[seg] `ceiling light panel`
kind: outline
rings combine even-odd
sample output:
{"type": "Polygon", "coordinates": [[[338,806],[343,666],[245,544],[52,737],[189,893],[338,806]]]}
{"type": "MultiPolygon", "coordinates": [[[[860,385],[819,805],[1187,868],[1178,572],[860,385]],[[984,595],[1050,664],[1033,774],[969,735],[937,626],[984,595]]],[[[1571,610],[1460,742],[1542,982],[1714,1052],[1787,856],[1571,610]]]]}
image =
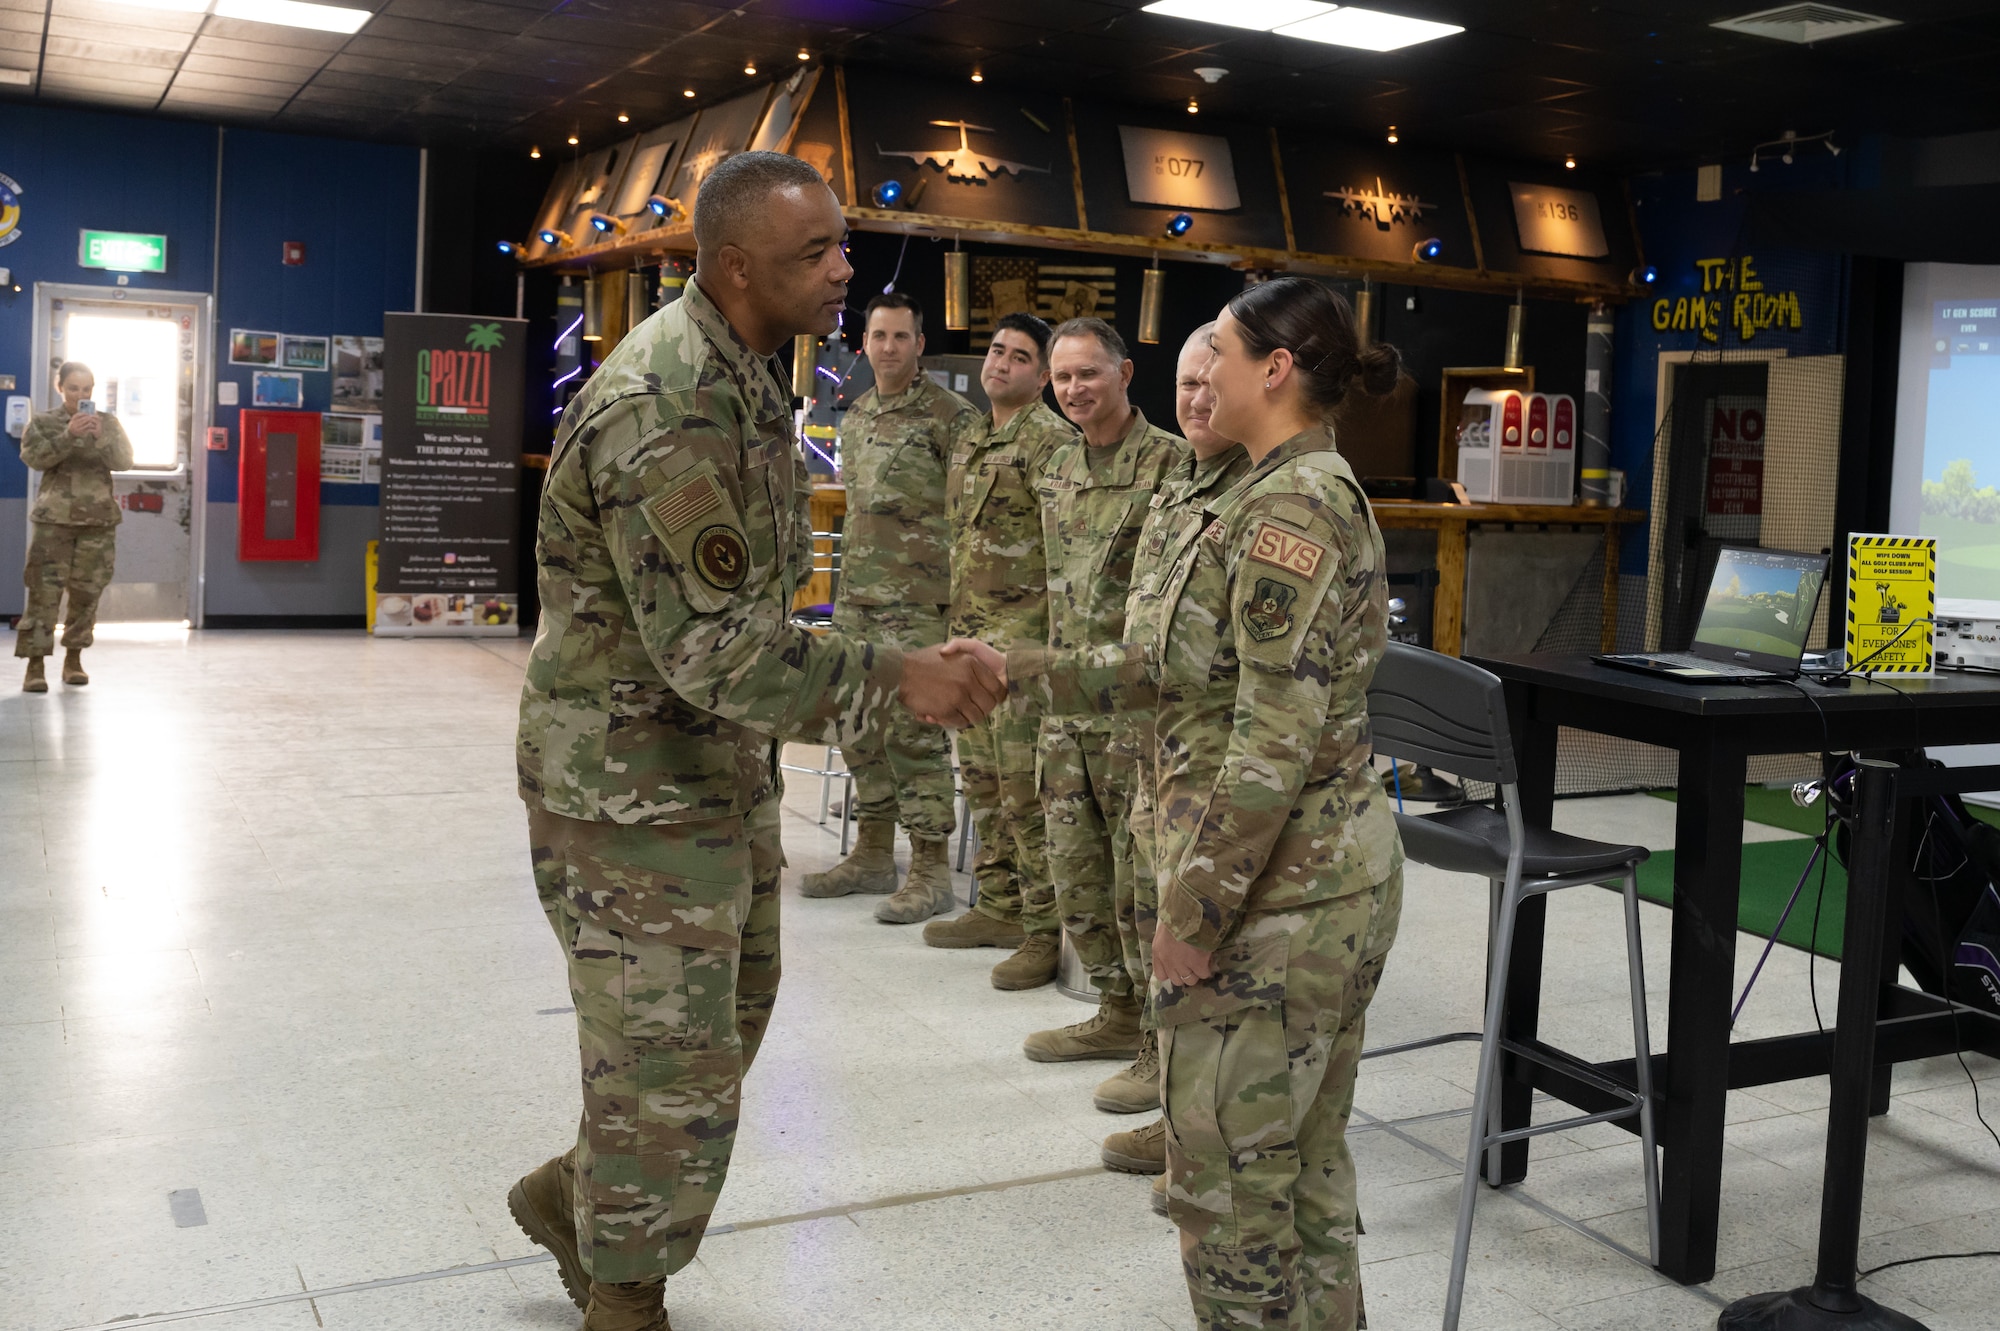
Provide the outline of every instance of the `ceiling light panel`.
{"type": "Polygon", "coordinates": [[[355,33],[374,16],[373,11],[332,5],[307,3],[302,0],[214,0],[213,13],[218,17],[344,34],[355,33]]]}
{"type": "Polygon", "coordinates": [[[109,3],[122,7],[141,8],[187,13],[206,13],[212,0],[108,0],[109,3]]]}
{"type": "Polygon", "coordinates": [[[1144,12],[1165,16],[1265,31],[1331,14],[1337,6],[1315,0],[1155,0],[1144,7],[1144,12]]]}
{"type": "Polygon", "coordinates": [[[1276,27],[1276,34],[1323,43],[1379,52],[1390,51],[1463,32],[1463,26],[1418,19],[1344,5],[1314,17],[1276,27]]]}

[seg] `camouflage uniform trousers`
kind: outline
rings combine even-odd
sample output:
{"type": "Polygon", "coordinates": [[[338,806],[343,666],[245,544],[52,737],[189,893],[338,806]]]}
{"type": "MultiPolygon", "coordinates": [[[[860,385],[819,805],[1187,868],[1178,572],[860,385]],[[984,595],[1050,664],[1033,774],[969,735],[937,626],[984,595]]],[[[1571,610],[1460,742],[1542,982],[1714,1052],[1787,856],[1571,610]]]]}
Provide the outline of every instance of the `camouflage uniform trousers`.
{"type": "Polygon", "coordinates": [[[741,1086],[769,1024],[780,977],[779,882],[784,864],[776,794],[742,816],[673,824],[631,825],[575,820],[529,806],[531,852],[539,899],[565,951],[577,1019],[584,1102],[576,1153],[575,1223],[583,1262],[596,1281],[631,1282],[672,1275],[694,1259],[725,1181],[739,1118],[741,1086]]]}
{"type": "Polygon", "coordinates": [[[1021,925],[1026,933],[1055,933],[1059,927],[1054,892],[1048,866],[1044,814],[1036,792],[1036,719],[1022,716],[1011,706],[1001,706],[980,723],[956,732],[959,760],[968,806],[979,843],[973,871],[976,889],[975,909],[995,919],[1021,925]]]}
{"type": "MultiPolygon", "coordinates": [[[[854,778],[854,811],[859,818],[898,821],[911,836],[932,839],[947,838],[955,828],[955,798],[949,736],[943,728],[924,724],[899,708],[886,729],[884,756],[850,763],[854,778]]],[[[907,649],[937,645],[947,640],[943,609],[930,605],[850,605],[843,602],[836,606],[832,623],[835,631],[867,642],[907,649]]]]}
{"type": "Polygon", "coordinates": [[[1224,985],[1202,1014],[1161,1029],[1170,1215],[1180,1229],[1183,1267],[1200,1331],[1283,1328],[1287,1331],[1352,1331],[1362,1323],[1355,1172],[1345,1139],[1368,1005],[1378,987],[1400,915],[1401,867],[1387,881],[1361,893],[1246,918],[1241,939],[1257,952],[1256,942],[1285,943],[1271,960],[1270,984],[1250,984],[1233,996],[1224,985]]]}
{"type": "Polygon", "coordinates": [[[1142,1025],[1149,1030],[1156,1026],[1151,1000],[1152,941],[1158,918],[1158,892],[1156,870],[1155,798],[1152,773],[1141,753],[1142,744],[1151,743],[1150,737],[1135,741],[1129,758],[1135,769],[1127,815],[1129,871],[1114,882],[1114,912],[1121,951],[1133,991],[1142,1001],[1142,1025]]]}
{"type": "Polygon", "coordinates": [[[17,624],[16,657],[52,656],[55,648],[54,632],[65,591],[68,595],[67,613],[63,620],[63,647],[78,650],[92,646],[99,599],[113,577],[117,527],[46,523],[35,521],[23,574],[27,593],[25,609],[17,624]]]}
{"type": "Polygon", "coordinates": [[[1048,853],[1057,910],[1090,980],[1100,992],[1121,998],[1143,992],[1143,979],[1136,990],[1117,916],[1119,899],[1131,900],[1133,868],[1129,828],[1129,806],[1139,773],[1135,742],[1121,731],[1075,727],[1054,719],[1042,725],[1038,746],[1038,788],[1047,825],[1048,853]]]}

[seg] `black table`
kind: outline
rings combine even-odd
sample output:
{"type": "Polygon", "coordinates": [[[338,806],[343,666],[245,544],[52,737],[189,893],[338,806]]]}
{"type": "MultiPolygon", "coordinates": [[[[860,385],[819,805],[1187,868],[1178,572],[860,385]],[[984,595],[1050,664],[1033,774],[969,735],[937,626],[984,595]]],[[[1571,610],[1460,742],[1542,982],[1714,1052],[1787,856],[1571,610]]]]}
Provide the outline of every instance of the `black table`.
{"type": "MultiPolygon", "coordinates": [[[[1663,1150],[1660,1271],[1683,1284],[1703,1282],[1714,1276],[1726,1091],[1829,1073],[1834,1035],[1815,1032],[1732,1043],[1730,1036],[1747,761],[1751,755],[1833,751],[1866,752],[1904,763],[1921,747],[2000,742],[2000,676],[1949,674],[1887,685],[1856,679],[1844,690],[1814,684],[1741,686],[1688,684],[1595,665],[1584,658],[1534,655],[1476,660],[1505,681],[1524,818],[1530,826],[1551,826],[1559,727],[1569,727],[1665,747],[1679,753],[1675,878],[1666,1047],[1654,1055],[1656,1130],[1663,1150]]],[[[1887,1110],[1889,1064],[1950,1053],[1960,1038],[1948,1008],[1932,997],[1896,984],[1897,948],[1884,948],[1872,1108],[1887,1110]]],[[[1515,937],[1506,1035],[1536,1045],[1546,897],[1523,902],[1515,937]]],[[[1526,1127],[1536,1089],[1593,1113],[1618,1103],[1574,1076],[1509,1058],[1501,1091],[1504,1128],[1526,1127]]],[[[1527,1141],[1501,1147],[1504,1180],[1526,1178],[1527,1141]]],[[[2000,1056],[2000,1035],[1981,1023],[1970,1046],[2000,1056]]],[[[1601,1065],[1601,1073],[1633,1085],[1633,1059],[1601,1065]]]]}

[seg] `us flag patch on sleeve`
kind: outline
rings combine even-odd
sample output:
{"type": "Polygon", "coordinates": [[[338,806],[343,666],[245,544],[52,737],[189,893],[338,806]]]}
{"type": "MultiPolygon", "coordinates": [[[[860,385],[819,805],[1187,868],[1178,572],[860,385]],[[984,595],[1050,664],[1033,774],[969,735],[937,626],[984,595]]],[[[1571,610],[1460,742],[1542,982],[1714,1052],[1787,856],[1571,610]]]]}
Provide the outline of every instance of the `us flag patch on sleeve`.
{"type": "Polygon", "coordinates": [[[722,502],[723,494],[715,479],[704,472],[697,475],[675,489],[651,501],[653,514],[669,534],[679,531],[712,511],[722,502]]]}

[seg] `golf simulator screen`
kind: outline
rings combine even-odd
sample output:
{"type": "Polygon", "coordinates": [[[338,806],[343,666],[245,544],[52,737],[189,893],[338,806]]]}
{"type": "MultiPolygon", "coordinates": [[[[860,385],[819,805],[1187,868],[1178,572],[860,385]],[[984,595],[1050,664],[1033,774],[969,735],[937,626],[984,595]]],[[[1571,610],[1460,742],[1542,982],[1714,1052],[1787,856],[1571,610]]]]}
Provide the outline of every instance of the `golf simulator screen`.
{"type": "Polygon", "coordinates": [[[1906,268],[1901,344],[1891,531],[1937,538],[1939,613],[2000,618],[2000,267],[1913,263],[1906,268]]]}

